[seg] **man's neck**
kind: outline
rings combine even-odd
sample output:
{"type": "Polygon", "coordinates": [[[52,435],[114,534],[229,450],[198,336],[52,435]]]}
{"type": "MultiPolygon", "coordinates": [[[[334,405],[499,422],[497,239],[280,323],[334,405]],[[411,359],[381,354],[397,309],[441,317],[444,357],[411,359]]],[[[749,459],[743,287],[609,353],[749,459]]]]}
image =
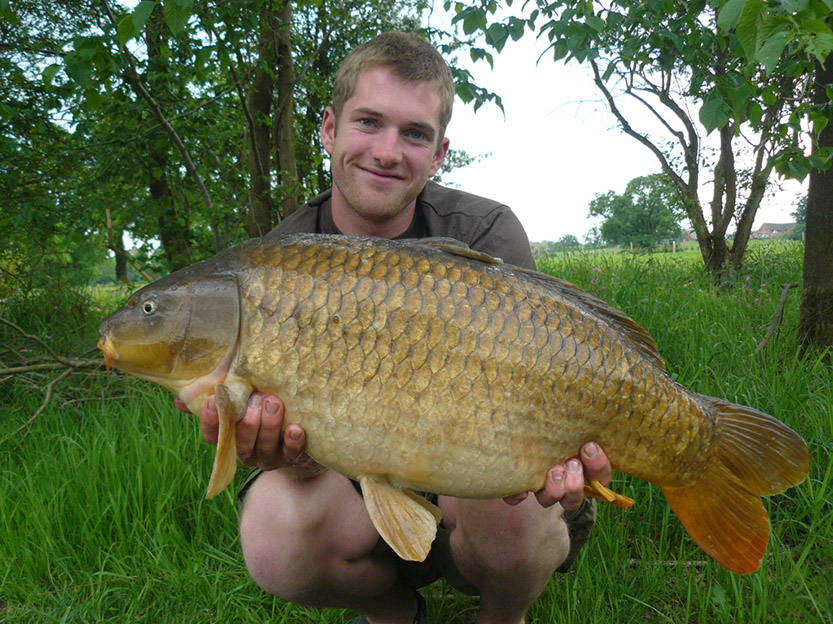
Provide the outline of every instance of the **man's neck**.
{"type": "Polygon", "coordinates": [[[393,218],[382,221],[374,221],[362,217],[351,208],[338,194],[334,187],[331,203],[332,219],[339,231],[346,235],[359,236],[368,236],[393,239],[407,231],[413,221],[416,208],[416,200],[408,207],[393,218]]]}

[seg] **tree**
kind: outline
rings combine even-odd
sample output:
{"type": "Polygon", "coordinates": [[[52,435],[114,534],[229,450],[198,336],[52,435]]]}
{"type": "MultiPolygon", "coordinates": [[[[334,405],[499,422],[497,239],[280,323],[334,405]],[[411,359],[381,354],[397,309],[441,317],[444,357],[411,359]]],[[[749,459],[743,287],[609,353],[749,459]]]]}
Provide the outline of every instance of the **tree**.
{"type": "MultiPolygon", "coordinates": [[[[826,169],[814,168],[811,172],[806,207],[805,238],[805,249],[799,324],[799,337],[802,342],[833,348],[833,273],[830,269],[833,258],[833,172],[828,163],[826,169]]],[[[828,55],[824,63],[816,62],[814,93],[813,101],[817,106],[829,108],[833,103],[831,88],[833,84],[833,56],[828,55]]],[[[833,150],[833,125],[817,123],[814,145],[814,152],[833,150]]]]}
{"type": "Polygon", "coordinates": [[[833,134],[830,122],[833,116],[833,33],[831,29],[833,2],[813,0],[802,2],[769,2],[737,0],[731,2],[715,2],[720,8],[719,22],[725,31],[735,33],[743,43],[742,55],[751,66],[763,65],[767,72],[775,71],[777,62],[807,63],[812,58],[812,97],[795,112],[789,122],[798,125],[800,115],[812,122],[812,153],[808,156],[798,148],[781,156],[778,169],[782,174],[801,179],[810,173],[809,193],[806,199],[805,248],[799,326],[799,339],[802,344],[833,348],[833,273],[829,268],[833,262],[833,134]]]}
{"type": "Polygon", "coordinates": [[[665,239],[676,238],[681,234],[680,222],[685,216],[685,210],[677,189],[668,177],[663,174],[653,174],[633,179],[629,182],[623,195],[618,195],[611,191],[597,195],[590,205],[589,210],[591,216],[601,217],[605,219],[600,228],[601,236],[607,243],[617,245],[633,245],[644,248],[649,248],[665,239]]]}
{"type": "Polygon", "coordinates": [[[571,234],[568,234],[561,237],[556,243],[557,248],[564,252],[574,250],[580,248],[581,244],[576,236],[571,234]]]}
{"type": "Polygon", "coordinates": [[[727,264],[741,265],[754,220],[776,160],[773,156],[797,147],[798,133],[780,124],[802,97],[806,82],[800,64],[776,62],[778,71],[749,73],[738,52],[741,43],[736,35],[719,30],[715,10],[706,1],[658,0],[647,2],[616,0],[606,3],[577,0],[534,1],[525,4],[521,14],[497,20],[493,17],[498,4],[484,0],[471,5],[458,0],[456,19],[466,32],[482,31],[486,42],[499,51],[509,39],[517,40],[530,31],[549,40],[553,58],[588,64],[594,81],[624,133],[641,143],[657,158],[661,168],[677,188],[697,237],[706,269],[718,276],[727,264]],[[656,136],[638,127],[622,99],[651,116],[664,133],[656,136]],[[712,195],[707,204],[700,199],[706,182],[711,182],[712,195]],[[717,130],[714,146],[708,144],[703,136],[717,130]],[[733,224],[736,230],[731,242],[728,235],[733,224]],[[710,170],[711,180],[704,179],[710,170]]]}
{"type": "MultiPolygon", "coordinates": [[[[242,0],[233,3],[154,0],[122,4],[108,0],[91,3],[28,0],[12,3],[0,1],[0,264],[5,279],[18,274],[21,267],[34,267],[21,283],[39,271],[42,278],[53,277],[44,266],[76,267],[78,257],[101,258],[106,247],[118,256],[117,279],[126,277],[123,261],[142,271],[162,273],[210,255],[243,238],[265,232],[302,202],[330,185],[329,172],[319,137],[321,115],[330,98],[335,69],[350,49],[385,29],[419,30],[424,0],[294,0],[242,0]],[[123,249],[128,236],[136,248],[123,249]]],[[[497,97],[471,84],[468,74],[458,71],[463,98],[481,103],[497,97]]],[[[444,36],[444,47],[466,51],[466,44],[444,36]]]]}

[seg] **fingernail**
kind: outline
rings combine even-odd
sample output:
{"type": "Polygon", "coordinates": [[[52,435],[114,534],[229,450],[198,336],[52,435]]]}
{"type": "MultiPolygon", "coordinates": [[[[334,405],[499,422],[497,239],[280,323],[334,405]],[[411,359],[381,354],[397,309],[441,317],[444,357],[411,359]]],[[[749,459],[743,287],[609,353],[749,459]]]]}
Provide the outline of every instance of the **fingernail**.
{"type": "Polygon", "coordinates": [[[567,462],[567,469],[569,473],[575,474],[583,471],[581,462],[575,459],[572,459],[567,462]]]}
{"type": "Polygon", "coordinates": [[[269,399],[265,400],[265,410],[269,416],[273,416],[278,412],[278,407],[276,401],[269,399]]]}
{"type": "Polygon", "coordinates": [[[588,458],[592,458],[598,455],[599,451],[599,447],[593,442],[589,442],[584,446],[583,451],[588,458]]]}
{"type": "Polygon", "coordinates": [[[210,411],[216,411],[216,405],[215,400],[213,395],[210,395],[206,401],[206,403],[205,408],[210,411]]]}
{"type": "Polygon", "coordinates": [[[558,484],[562,484],[564,477],[562,470],[550,470],[550,476],[553,483],[558,484]]]}
{"type": "Polygon", "coordinates": [[[294,441],[298,441],[301,437],[301,433],[295,429],[291,429],[287,434],[290,439],[294,441]]]}

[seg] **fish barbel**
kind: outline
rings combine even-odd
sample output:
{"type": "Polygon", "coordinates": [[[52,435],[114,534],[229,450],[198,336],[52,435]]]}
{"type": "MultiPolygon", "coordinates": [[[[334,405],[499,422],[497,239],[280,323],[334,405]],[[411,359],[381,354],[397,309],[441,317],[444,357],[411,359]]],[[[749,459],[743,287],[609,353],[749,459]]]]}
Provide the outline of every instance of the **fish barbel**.
{"type": "Polygon", "coordinates": [[[214,496],[230,484],[236,471],[235,427],[253,390],[280,396],[285,405],[284,427],[294,422],[306,429],[306,452],[320,463],[359,481],[370,517],[382,536],[403,559],[422,560],[427,555],[441,514],[412,489],[468,498],[497,498],[542,488],[548,468],[573,456],[591,439],[605,450],[614,468],[657,484],[695,542],[722,565],[741,574],[757,570],[767,545],[770,525],[760,497],[776,494],[802,481],[808,472],[808,446],[783,423],[757,410],[691,392],[668,377],[653,339],[628,316],[563,280],[505,264],[449,239],[405,241],[307,234],[251,240],[145,286],[100,325],[100,346],[109,365],[167,387],[198,415],[208,395],[215,394],[220,420],[220,436],[207,496],[214,496]]]}

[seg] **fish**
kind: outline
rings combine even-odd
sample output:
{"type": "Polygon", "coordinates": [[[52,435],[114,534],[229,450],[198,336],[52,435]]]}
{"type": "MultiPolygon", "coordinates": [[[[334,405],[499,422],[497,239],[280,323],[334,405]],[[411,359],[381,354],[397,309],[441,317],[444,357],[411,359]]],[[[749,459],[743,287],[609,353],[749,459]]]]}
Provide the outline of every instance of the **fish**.
{"type": "MultiPolygon", "coordinates": [[[[576,455],[581,446],[592,439],[605,450],[614,469],[657,484],[694,542],[724,567],[741,574],[757,571],[767,548],[771,525],[761,497],[775,495],[804,481],[809,469],[808,445],[784,423],[760,411],[690,391],[670,377],[653,337],[626,314],[562,279],[507,264],[451,239],[393,240],[297,233],[249,240],[142,287],[100,325],[99,346],[109,367],[166,387],[198,415],[208,396],[214,394],[220,420],[219,439],[206,497],[214,497],[232,483],[237,467],[235,428],[253,391],[280,396],[285,406],[284,427],[297,423],[306,430],[306,452],[318,462],[359,482],[373,526],[402,559],[418,561],[426,558],[441,518],[440,510],[415,491],[459,497],[491,499],[542,489],[548,468],[576,455]]],[[[591,481],[586,492],[624,507],[633,502],[591,481]]]]}

